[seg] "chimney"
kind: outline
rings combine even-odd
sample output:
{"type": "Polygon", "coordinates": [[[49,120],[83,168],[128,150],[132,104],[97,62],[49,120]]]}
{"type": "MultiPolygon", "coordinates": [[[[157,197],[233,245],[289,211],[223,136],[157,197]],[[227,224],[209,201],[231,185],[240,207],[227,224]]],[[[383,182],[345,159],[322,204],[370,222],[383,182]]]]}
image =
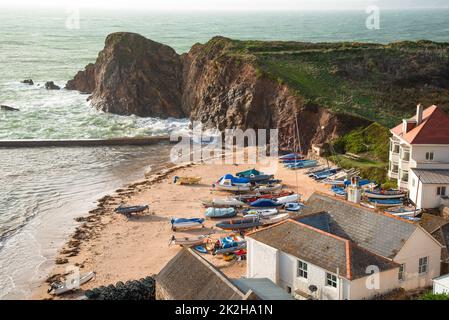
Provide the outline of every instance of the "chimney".
{"type": "Polygon", "coordinates": [[[416,120],[416,126],[418,126],[422,123],[423,117],[423,106],[420,104],[417,105],[416,120]]]}

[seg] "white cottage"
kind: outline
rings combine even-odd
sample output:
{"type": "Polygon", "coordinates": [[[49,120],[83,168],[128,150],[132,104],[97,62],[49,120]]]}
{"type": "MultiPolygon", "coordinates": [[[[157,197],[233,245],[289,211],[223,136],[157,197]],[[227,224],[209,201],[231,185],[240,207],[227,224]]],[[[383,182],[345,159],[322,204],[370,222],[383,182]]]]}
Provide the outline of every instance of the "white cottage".
{"type": "Polygon", "coordinates": [[[412,289],[431,286],[432,279],[440,275],[441,244],[419,225],[396,217],[375,212],[369,209],[321,194],[315,193],[308,201],[302,215],[294,220],[290,219],[276,225],[250,233],[247,238],[248,255],[247,262],[247,278],[268,278],[298,299],[351,300],[368,299],[380,294],[385,294],[397,288],[412,289]]]}
{"type": "Polygon", "coordinates": [[[449,205],[449,116],[436,106],[432,106],[424,110],[422,106],[418,104],[416,115],[410,119],[404,119],[402,123],[391,130],[392,135],[390,143],[389,168],[388,175],[391,179],[396,179],[400,188],[409,191],[409,198],[420,208],[436,208],[442,205],[449,205]]]}

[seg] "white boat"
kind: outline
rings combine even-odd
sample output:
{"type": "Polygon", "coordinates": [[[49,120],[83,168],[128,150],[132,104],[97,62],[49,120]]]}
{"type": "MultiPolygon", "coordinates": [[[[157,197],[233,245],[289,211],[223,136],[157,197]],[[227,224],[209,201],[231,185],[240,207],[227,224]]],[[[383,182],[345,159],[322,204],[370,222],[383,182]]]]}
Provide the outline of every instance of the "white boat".
{"type": "Polygon", "coordinates": [[[278,203],[283,204],[284,204],[292,202],[296,202],[299,201],[299,195],[297,194],[293,194],[288,196],[280,197],[274,200],[278,203]]]}
{"type": "Polygon", "coordinates": [[[378,184],[373,182],[362,186],[360,187],[364,190],[369,190],[376,189],[378,186],[378,184]]]}
{"type": "Polygon", "coordinates": [[[397,199],[404,198],[406,197],[406,193],[398,190],[365,190],[364,193],[365,196],[372,199],[397,199]]]}
{"type": "Polygon", "coordinates": [[[170,240],[169,245],[173,244],[183,246],[191,246],[203,244],[207,238],[207,236],[203,235],[199,235],[201,236],[193,237],[178,237],[180,238],[173,236],[170,240]]]}
{"type": "Polygon", "coordinates": [[[250,184],[248,184],[236,185],[232,184],[231,180],[227,179],[225,179],[220,182],[220,183],[214,185],[216,188],[221,190],[233,192],[243,192],[250,191],[251,188],[250,184]]]}
{"type": "Polygon", "coordinates": [[[95,272],[92,271],[84,274],[77,278],[76,277],[70,278],[64,282],[54,282],[50,285],[50,289],[47,292],[53,295],[60,295],[69,292],[77,290],[80,286],[86,283],[95,277],[95,272]]]}
{"type": "Polygon", "coordinates": [[[227,198],[223,199],[214,199],[211,201],[203,201],[203,205],[207,206],[218,207],[242,207],[246,205],[245,203],[241,201],[234,198],[227,198]]]}
{"type": "Polygon", "coordinates": [[[396,216],[403,217],[407,216],[408,217],[415,217],[421,213],[423,211],[420,209],[415,208],[417,207],[411,206],[407,207],[403,206],[396,206],[398,207],[393,207],[386,210],[385,209],[385,213],[391,214],[396,216]]]}
{"type": "Polygon", "coordinates": [[[262,225],[268,225],[278,223],[289,218],[289,214],[287,213],[282,213],[280,214],[279,214],[267,217],[262,217],[262,219],[260,220],[262,223],[262,225]]]}
{"type": "Polygon", "coordinates": [[[281,184],[275,184],[277,185],[260,186],[254,190],[260,193],[269,193],[283,189],[281,184]]]}
{"type": "Polygon", "coordinates": [[[264,218],[267,217],[271,216],[276,215],[278,214],[278,210],[275,208],[272,208],[268,209],[250,209],[246,211],[245,212],[246,215],[254,215],[260,216],[264,218]]]}

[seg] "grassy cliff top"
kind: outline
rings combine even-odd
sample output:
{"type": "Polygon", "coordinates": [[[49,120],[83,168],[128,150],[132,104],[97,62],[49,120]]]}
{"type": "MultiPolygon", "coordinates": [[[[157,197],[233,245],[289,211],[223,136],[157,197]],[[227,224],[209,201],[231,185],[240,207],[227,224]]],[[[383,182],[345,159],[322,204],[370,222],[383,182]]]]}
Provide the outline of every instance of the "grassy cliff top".
{"type": "Polygon", "coordinates": [[[243,41],[233,40],[222,37],[215,37],[205,44],[205,51],[219,51],[224,55],[231,55],[238,59],[254,62],[262,73],[280,83],[288,85],[292,91],[309,101],[327,108],[333,111],[358,115],[380,123],[385,126],[392,127],[404,117],[412,116],[418,102],[427,105],[436,104],[449,111],[449,43],[439,43],[423,40],[415,42],[407,41],[394,43],[386,45],[371,43],[345,42],[331,43],[319,43],[264,41],[243,41]]]}

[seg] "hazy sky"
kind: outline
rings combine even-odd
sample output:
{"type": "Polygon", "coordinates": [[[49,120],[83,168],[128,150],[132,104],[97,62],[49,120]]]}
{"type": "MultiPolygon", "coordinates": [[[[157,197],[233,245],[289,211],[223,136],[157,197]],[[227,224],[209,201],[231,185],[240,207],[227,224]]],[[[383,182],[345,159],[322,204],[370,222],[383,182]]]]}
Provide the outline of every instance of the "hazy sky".
{"type": "Polygon", "coordinates": [[[265,10],[304,10],[335,9],[354,9],[361,10],[370,5],[377,5],[381,8],[414,8],[449,7],[449,0],[145,0],[58,0],[0,0],[0,5],[20,7],[39,6],[67,7],[73,5],[84,7],[115,8],[143,8],[157,10],[265,10]]]}

